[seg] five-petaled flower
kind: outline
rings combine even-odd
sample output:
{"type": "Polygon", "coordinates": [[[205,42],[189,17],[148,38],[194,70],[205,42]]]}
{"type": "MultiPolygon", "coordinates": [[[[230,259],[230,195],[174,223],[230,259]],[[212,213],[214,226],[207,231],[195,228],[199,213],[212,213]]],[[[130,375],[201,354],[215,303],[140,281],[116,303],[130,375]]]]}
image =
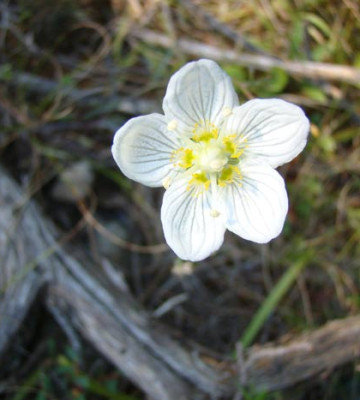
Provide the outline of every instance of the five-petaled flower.
{"type": "Polygon", "coordinates": [[[291,160],[305,148],[310,123],[299,107],[279,99],[253,99],[239,106],[238,99],[229,77],[215,62],[208,60],[187,63],[170,78],[163,104],[164,114],[152,114],[131,119],[116,132],[112,149],[113,157],[123,173],[129,178],[148,186],[155,187],[164,186],[166,190],[161,210],[161,217],[166,241],[176,254],[184,260],[197,261],[204,259],[221,246],[226,228],[245,239],[260,243],[268,242],[281,232],[288,209],[288,199],[283,179],[274,168],[291,160]]]}

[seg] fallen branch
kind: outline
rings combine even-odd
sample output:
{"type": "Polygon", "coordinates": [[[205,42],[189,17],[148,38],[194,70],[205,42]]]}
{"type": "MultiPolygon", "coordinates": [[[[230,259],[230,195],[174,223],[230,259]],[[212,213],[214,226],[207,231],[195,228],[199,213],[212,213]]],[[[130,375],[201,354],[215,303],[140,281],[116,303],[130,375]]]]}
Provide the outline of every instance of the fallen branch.
{"type": "Polygon", "coordinates": [[[264,389],[273,390],[284,388],[311,377],[325,370],[330,371],[341,364],[354,360],[360,356],[360,317],[357,316],[331,322],[319,329],[310,333],[294,338],[287,344],[275,346],[266,346],[262,347],[258,346],[251,348],[247,355],[244,370],[247,377],[246,383],[258,386],[260,384],[264,389]]]}
{"type": "Polygon", "coordinates": [[[175,42],[170,38],[162,34],[148,30],[140,30],[142,31],[133,32],[133,36],[149,44],[162,47],[169,49],[179,50],[186,54],[200,58],[207,58],[223,62],[230,62],[234,64],[251,68],[263,71],[268,71],[274,68],[280,68],[292,75],[314,79],[333,80],[346,82],[354,84],[358,84],[360,80],[360,69],[347,66],[307,61],[286,61],[264,55],[255,55],[247,53],[239,53],[238,51],[222,49],[196,41],[185,39],[180,39],[175,42]]]}
{"type": "Polygon", "coordinates": [[[313,332],[293,338],[291,342],[279,345],[254,346],[245,353],[242,362],[229,361],[225,355],[215,358],[211,352],[183,339],[175,339],[170,329],[152,318],[126,290],[126,284],[116,285],[108,273],[109,267],[104,268],[79,248],[76,253],[62,241],[57,239],[58,233],[33,202],[27,198],[26,194],[0,167],[0,258],[2,262],[0,273],[0,376],[10,376],[12,371],[5,361],[16,352],[15,339],[17,343],[21,334],[21,328],[39,291],[46,288],[42,297],[48,309],[54,316],[74,347],[79,347],[78,335],[85,338],[107,359],[153,400],[203,400],[207,398],[233,398],[240,385],[250,385],[269,390],[284,388],[355,359],[360,356],[360,316],[332,322],[313,332]]]}
{"type": "MultiPolygon", "coordinates": [[[[13,351],[12,342],[19,332],[33,299],[46,284],[47,290],[44,299],[48,308],[68,336],[73,345],[79,347],[76,331],[84,337],[110,361],[153,400],[202,399],[205,393],[212,393],[217,397],[231,392],[231,386],[225,382],[229,375],[226,371],[222,372],[201,362],[197,355],[198,351],[195,347],[189,348],[173,339],[164,327],[152,320],[132,298],[129,293],[119,290],[106,275],[105,269],[84,253],[75,252],[80,255],[75,259],[72,249],[59,245],[58,234],[34,204],[6,173],[0,167],[0,258],[3,262],[0,278],[0,309],[1,313],[0,334],[0,360],[13,351]]],[[[4,372],[5,364],[0,362],[0,377],[4,372]]]]}

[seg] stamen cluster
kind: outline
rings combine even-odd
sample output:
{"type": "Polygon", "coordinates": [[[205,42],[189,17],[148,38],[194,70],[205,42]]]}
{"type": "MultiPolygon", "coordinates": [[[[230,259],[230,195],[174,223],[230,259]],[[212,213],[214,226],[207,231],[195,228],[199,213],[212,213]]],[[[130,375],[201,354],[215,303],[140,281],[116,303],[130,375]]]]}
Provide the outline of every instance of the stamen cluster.
{"type": "Polygon", "coordinates": [[[213,124],[208,121],[201,121],[196,123],[192,131],[192,135],[184,141],[184,146],[173,152],[171,159],[175,169],[190,176],[187,190],[197,195],[209,189],[211,181],[221,187],[234,182],[241,184],[241,173],[239,167],[240,158],[246,147],[246,139],[240,135],[230,134],[226,135],[218,128],[213,124]]]}

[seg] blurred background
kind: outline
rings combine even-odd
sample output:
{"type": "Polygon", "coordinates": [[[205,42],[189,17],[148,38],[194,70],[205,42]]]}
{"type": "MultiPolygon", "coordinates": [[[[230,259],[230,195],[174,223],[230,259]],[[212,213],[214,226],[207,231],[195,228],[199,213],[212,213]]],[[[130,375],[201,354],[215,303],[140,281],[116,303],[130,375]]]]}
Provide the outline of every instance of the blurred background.
{"type": "MultiPolygon", "coordinates": [[[[331,320],[357,314],[360,304],[360,194],[360,3],[355,0],[126,0],[1,0],[0,8],[0,163],[40,206],[62,233],[72,232],[71,242],[86,249],[101,266],[104,259],[109,259],[124,276],[134,296],[152,315],[182,335],[226,357],[232,357],[237,342],[285,272],[300,262],[303,270],[287,288],[278,305],[270,310],[257,335],[250,340],[261,344],[316,328],[331,320]],[[170,76],[185,63],[198,58],[213,58],[231,76],[241,102],[256,97],[276,97],[291,101],[302,107],[311,121],[311,132],[306,150],[292,162],[279,169],[287,183],[290,205],[287,221],[281,236],[267,245],[253,244],[227,233],[224,245],[215,256],[196,264],[180,262],[164,243],[159,214],[163,190],[146,188],[126,179],[114,164],[110,152],[114,132],[131,117],[161,110],[161,102],[170,76]],[[76,229],[86,210],[93,217],[76,229]]],[[[15,384],[0,395],[5,399],[102,399],[137,400],[146,398],[114,368],[95,354],[79,355],[60,336],[55,323],[47,320],[39,326],[38,340],[32,346],[38,353],[30,367],[16,378],[15,384]]],[[[274,393],[246,394],[246,399],[360,399],[359,364],[353,362],[291,389],[274,393]]]]}

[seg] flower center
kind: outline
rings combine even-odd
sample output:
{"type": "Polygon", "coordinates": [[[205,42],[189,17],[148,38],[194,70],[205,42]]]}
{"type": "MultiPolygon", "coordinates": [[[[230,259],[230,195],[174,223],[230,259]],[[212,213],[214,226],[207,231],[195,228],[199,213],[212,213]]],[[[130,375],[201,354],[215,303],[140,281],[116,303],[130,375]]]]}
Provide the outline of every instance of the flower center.
{"type": "Polygon", "coordinates": [[[200,194],[212,187],[212,190],[217,191],[217,187],[223,187],[234,182],[240,184],[242,176],[238,166],[241,157],[246,147],[246,140],[239,135],[231,134],[225,136],[218,127],[208,121],[201,121],[194,125],[192,136],[186,141],[186,145],[173,152],[171,159],[176,171],[190,175],[190,177],[187,189],[195,195],[200,194]]]}
{"type": "Polygon", "coordinates": [[[204,172],[209,173],[216,173],[220,172],[227,163],[228,162],[228,158],[224,152],[222,147],[217,143],[207,143],[196,153],[195,157],[196,163],[200,169],[204,172]]]}

